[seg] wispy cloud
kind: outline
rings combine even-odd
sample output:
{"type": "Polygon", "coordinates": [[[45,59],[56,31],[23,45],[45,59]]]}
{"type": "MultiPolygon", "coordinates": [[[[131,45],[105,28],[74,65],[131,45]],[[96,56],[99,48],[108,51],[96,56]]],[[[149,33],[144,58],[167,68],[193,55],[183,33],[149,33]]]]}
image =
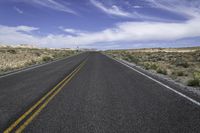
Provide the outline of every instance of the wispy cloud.
{"type": "Polygon", "coordinates": [[[90,0],[91,3],[95,6],[103,11],[108,14],[113,15],[125,17],[133,17],[131,16],[133,15],[128,12],[121,10],[118,6],[114,5],[113,6],[109,8],[103,5],[102,3],[95,0],[90,0]]]}
{"type": "Polygon", "coordinates": [[[20,9],[16,7],[14,7],[14,11],[15,9],[19,14],[23,14],[24,12],[20,9]]]}
{"type": "Polygon", "coordinates": [[[77,14],[75,11],[68,7],[65,3],[61,3],[54,0],[21,0],[19,1],[25,2],[30,4],[34,4],[45,7],[55,10],[69,13],[73,14],[77,14]]]}
{"type": "Polygon", "coordinates": [[[200,12],[200,1],[198,0],[180,0],[182,1],[178,0],[145,0],[148,1],[151,5],[151,6],[155,8],[159,8],[173,12],[181,14],[187,16],[199,16],[200,12]]]}
{"type": "MultiPolygon", "coordinates": [[[[130,18],[145,21],[143,20],[147,21],[145,20],[154,21],[170,21],[172,20],[164,19],[159,17],[146,15],[138,12],[136,11],[127,11],[122,9],[116,5],[112,5],[111,7],[107,6],[104,4],[96,0],[90,0],[91,3],[96,7],[105,13],[109,15],[115,16],[122,17],[130,18]]],[[[142,8],[142,7],[138,5],[134,5],[132,6],[129,2],[125,2],[127,7],[128,6],[129,6],[134,9],[142,8]]],[[[152,0],[146,0],[150,2],[152,0]]],[[[152,2],[151,2],[152,4],[154,3],[152,2]]]]}

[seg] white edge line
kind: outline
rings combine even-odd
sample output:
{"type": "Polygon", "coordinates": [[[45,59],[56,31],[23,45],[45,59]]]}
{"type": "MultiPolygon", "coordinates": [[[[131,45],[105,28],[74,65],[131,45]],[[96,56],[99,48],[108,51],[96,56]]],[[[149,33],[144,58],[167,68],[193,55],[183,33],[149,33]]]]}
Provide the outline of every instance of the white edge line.
{"type": "Polygon", "coordinates": [[[44,66],[45,66],[52,63],[64,60],[77,55],[81,54],[83,53],[79,53],[79,54],[72,55],[64,58],[53,60],[55,61],[52,61],[40,64],[31,66],[14,71],[16,70],[12,71],[14,72],[11,71],[10,73],[3,75],[0,76],[0,79],[5,77],[20,73],[26,71],[30,70],[44,66]]]}
{"type": "Polygon", "coordinates": [[[112,59],[118,62],[119,63],[120,63],[133,70],[148,78],[161,85],[172,91],[177,94],[185,98],[195,104],[199,106],[200,106],[200,102],[197,101],[182,93],[176,90],[161,82],[145,74],[130,66],[126,64],[125,63],[111,57],[106,55],[108,57],[111,59],[112,59]]]}

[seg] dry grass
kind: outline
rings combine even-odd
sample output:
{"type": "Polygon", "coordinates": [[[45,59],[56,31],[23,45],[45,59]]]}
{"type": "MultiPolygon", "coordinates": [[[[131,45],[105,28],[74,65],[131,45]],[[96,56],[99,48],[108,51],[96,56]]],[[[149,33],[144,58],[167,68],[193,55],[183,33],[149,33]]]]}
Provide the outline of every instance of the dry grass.
{"type": "Polygon", "coordinates": [[[67,56],[72,55],[76,53],[75,51],[65,50],[61,50],[45,49],[27,48],[20,48],[4,47],[0,47],[0,74],[2,74],[9,71],[22,68],[35,64],[39,64],[45,62],[46,62],[60,58],[66,57],[67,56]]]}
{"type": "Polygon", "coordinates": [[[200,86],[200,50],[199,46],[194,48],[190,48],[170,49],[160,49],[158,52],[158,49],[154,49],[130,50],[116,50],[106,51],[108,55],[109,54],[116,58],[120,58],[127,61],[132,62],[143,67],[145,69],[165,75],[167,75],[173,79],[186,85],[193,86],[200,86]]]}

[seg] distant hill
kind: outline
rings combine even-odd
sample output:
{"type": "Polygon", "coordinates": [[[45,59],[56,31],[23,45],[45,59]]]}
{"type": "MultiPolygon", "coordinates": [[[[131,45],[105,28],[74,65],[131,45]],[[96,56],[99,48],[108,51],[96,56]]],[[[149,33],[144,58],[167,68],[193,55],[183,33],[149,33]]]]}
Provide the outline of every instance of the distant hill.
{"type": "Polygon", "coordinates": [[[36,48],[36,46],[35,45],[25,44],[14,45],[4,44],[0,44],[0,47],[6,47],[17,48],[15,47],[20,48],[36,48]]]}
{"type": "Polygon", "coordinates": [[[125,50],[128,52],[194,52],[198,50],[200,50],[200,46],[198,47],[189,47],[175,48],[148,48],[134,49],[122,49],[125,50]]]}

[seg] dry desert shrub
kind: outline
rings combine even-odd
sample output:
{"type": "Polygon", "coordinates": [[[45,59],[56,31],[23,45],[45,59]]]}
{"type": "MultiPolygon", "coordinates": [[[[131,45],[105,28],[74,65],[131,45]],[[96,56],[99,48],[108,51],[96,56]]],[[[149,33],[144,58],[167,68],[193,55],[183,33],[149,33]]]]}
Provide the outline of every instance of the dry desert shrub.
{"type": "Polygon", "coordinates": [[[74,51],[66,50],[61,50],[45,49],[27,48],[20,48],[4,47],[0,47],[0,74],[13,70],[29,66],[35,64],[39,64],[45,62],[51,61],[56,59],[65,57],[71,55],[76,53],[74,51]]]}
{"type": "Polygon", "coordinates": [[[144,69],[149,70],[165,75],[167,75],[172,78],[176,80],[177,79],[182,83],[186,85],[195,86],[199,86],[200,82],[200,76],[196,76],[200,74],[197,72],[200,72],[200,50],[199,46],[194,48],[190,48],[170,49],[158,49],[154,50],[154,49],[133,50],[118,50],[106,51],[107,54],[114,55],[115,58],[120,58],[126,60],[126,61],[134,63],[143,67],[144,69]]]}

